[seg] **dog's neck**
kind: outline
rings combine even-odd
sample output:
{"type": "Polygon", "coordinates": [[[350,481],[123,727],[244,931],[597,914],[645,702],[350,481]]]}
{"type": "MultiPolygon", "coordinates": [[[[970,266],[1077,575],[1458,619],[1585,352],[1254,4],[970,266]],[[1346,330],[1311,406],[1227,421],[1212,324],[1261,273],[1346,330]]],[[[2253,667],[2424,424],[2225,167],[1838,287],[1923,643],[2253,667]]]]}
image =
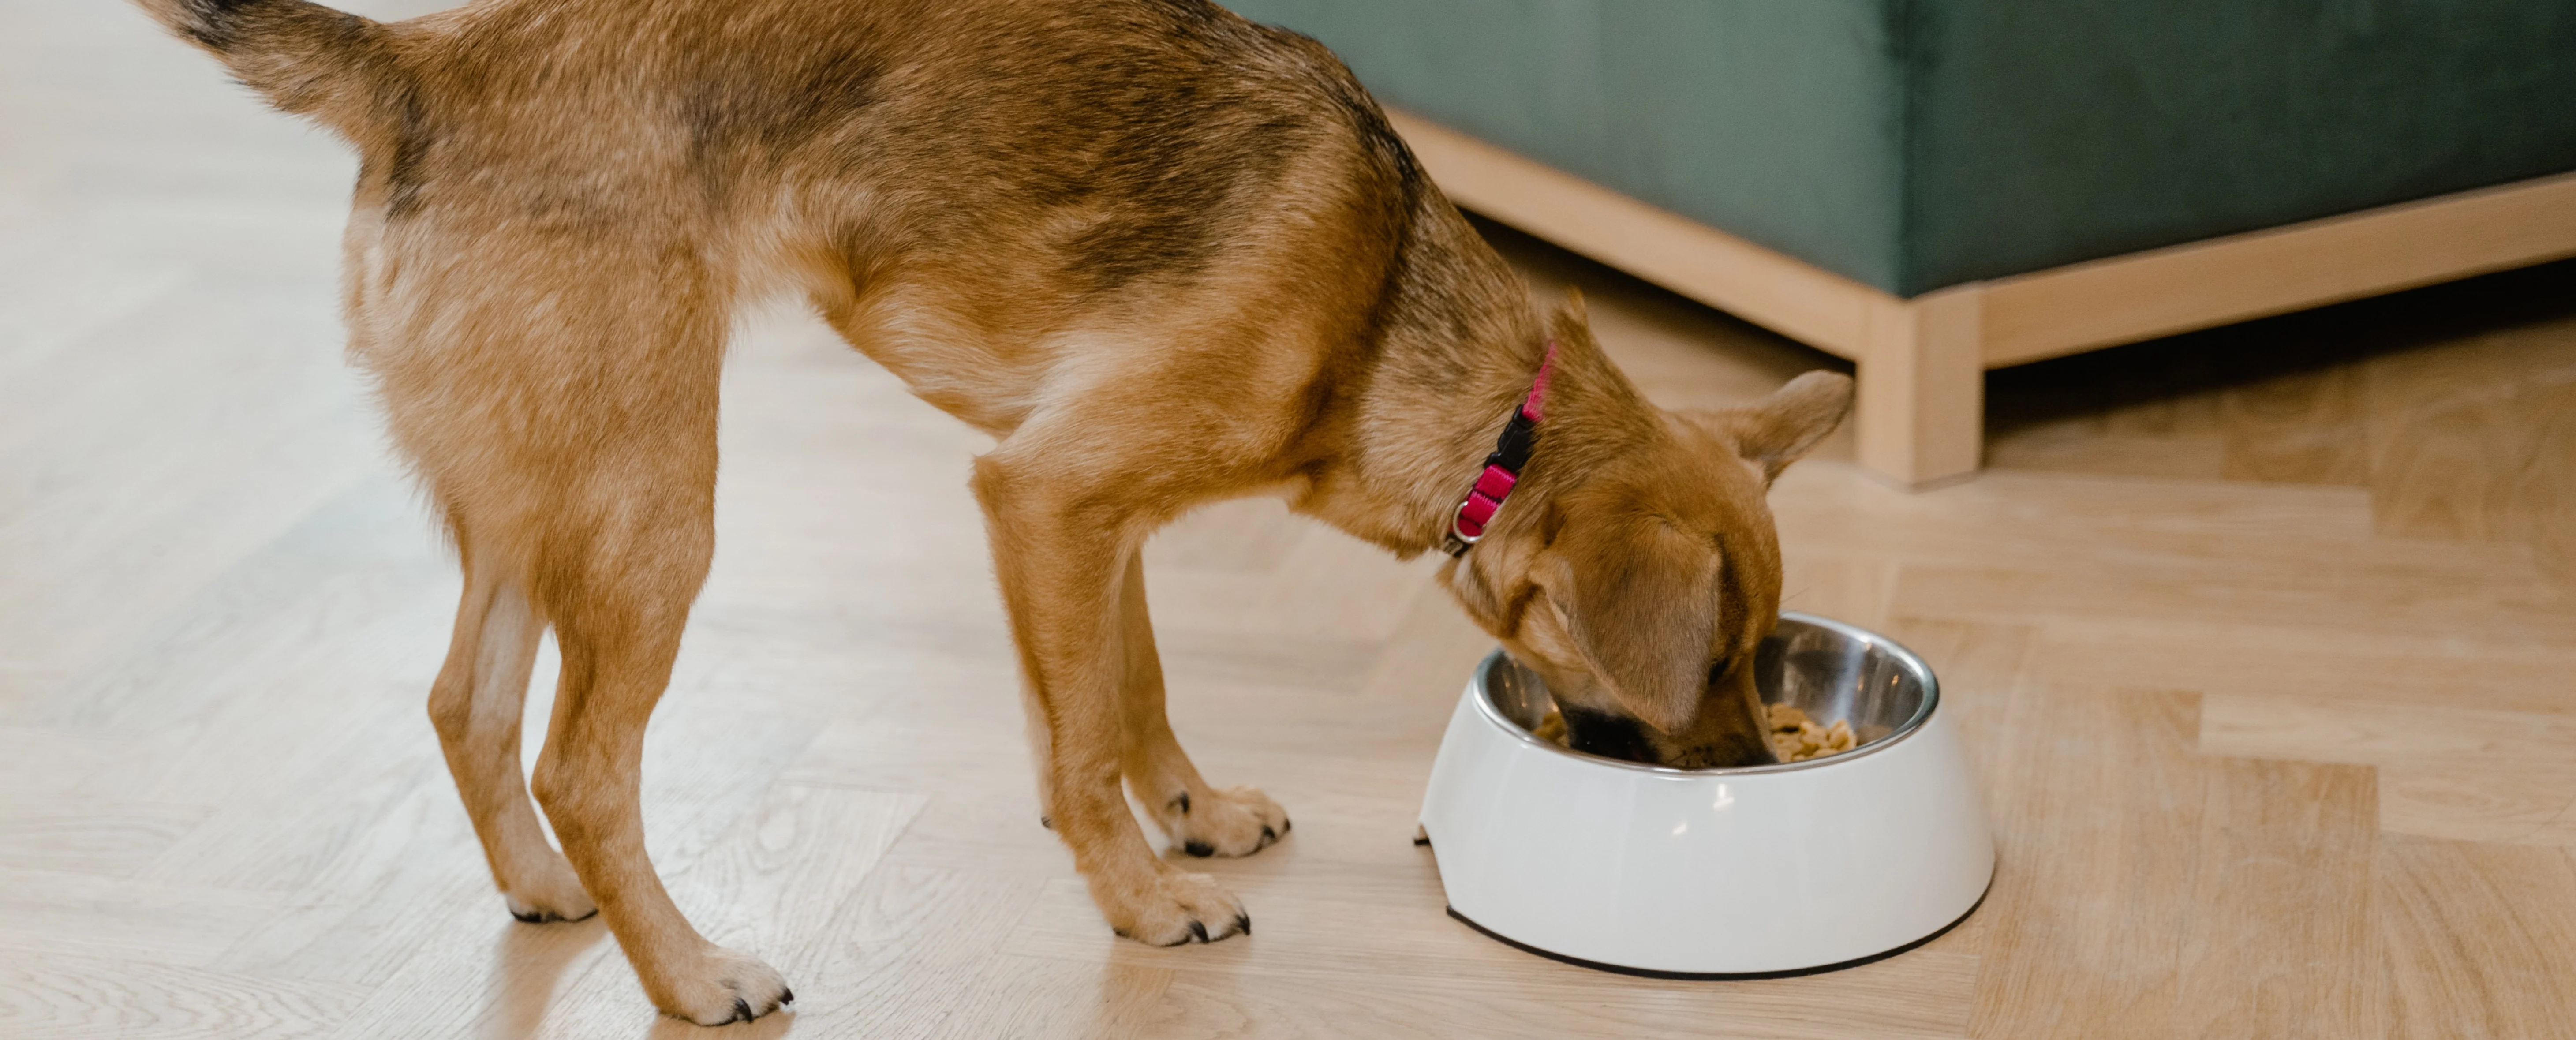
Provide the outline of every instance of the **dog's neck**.
{"type": "MultiPolygon", "coordinates": [[[[1550,332],[1523,282],[1453,211],[1424,220],[1409,238],[1407,263],[1390,288],[1371,365],[1344,378],[1335,437],[1310,467],[1294,507],[1407,559],[1442,545],[1453,517],[1511,414],[1525,399],[1548,351],[1550,332]]],[[[1633,390],[1585,335],[1562,335],[1533,455],[1491,530],[1498,535],[1535,516],[1553,491],[1578,479],[1586,459],[1598,459],[1635,435],[1646,413],[1633,390]]]]}

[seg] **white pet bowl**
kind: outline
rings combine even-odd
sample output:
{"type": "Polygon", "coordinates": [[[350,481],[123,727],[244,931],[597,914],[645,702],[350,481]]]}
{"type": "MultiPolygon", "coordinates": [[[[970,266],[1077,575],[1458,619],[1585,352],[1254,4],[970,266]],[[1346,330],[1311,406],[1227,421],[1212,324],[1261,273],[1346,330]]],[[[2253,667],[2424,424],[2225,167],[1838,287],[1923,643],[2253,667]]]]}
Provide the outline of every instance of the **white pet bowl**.
{"type": "Polygon", "coordinates": [[[1787,613],[1757,658],[1757,685],[1765,701],[1795,704],[1821,723],[1848,718],[1862,743],[1854,751],[1801,763],[1715,770],[1666,769],[1566,750],[1529,732],[1553,705],[1539,678],[1498,650],[1478,666],[1450,723],[1431,776],[1420,820],[1436,857],[1452,915],[1501,941],[1556,959],[1630,973],[1682,977],[1775,976],[1842,968],[1899,953],[1943,933],[1976,907],[1992,879],[1995,846],[1930,669],[1911,652],[1882,636],[1828,619],[1787,613]]]}

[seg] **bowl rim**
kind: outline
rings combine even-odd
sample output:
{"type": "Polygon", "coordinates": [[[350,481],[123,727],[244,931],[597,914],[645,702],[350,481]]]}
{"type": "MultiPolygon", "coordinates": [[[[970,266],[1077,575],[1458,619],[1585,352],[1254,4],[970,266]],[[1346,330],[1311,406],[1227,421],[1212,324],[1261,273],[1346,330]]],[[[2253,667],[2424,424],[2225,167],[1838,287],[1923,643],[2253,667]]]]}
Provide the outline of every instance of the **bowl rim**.
{"type": "Polygon", "coordinates": [[[1789,763],[1697,769],[1686,769],[1635,762],[1582,752],[1540,738],[1500,713],[1487,694],[1487,676],[1498,660],[1509,660],[1508,652],[1499,646],[1481,659],[1471,675],[1469,697],[1484,720],[1528,744],[1575,759],[1635,771],[1679,777],[1729,776],[1794,772],[1858,760],[1896,745],[1923,729],[1939,706],[1939,681],[1928,664],[1908,648],[1886,636],[1849,623],[1810,614],[1783,611],[1779,619],[1824,628],[1880,648],[1917,677],[1925,693],[1921,704],[1913,715],[1882,738],[1848,752],[1789,763]]]}

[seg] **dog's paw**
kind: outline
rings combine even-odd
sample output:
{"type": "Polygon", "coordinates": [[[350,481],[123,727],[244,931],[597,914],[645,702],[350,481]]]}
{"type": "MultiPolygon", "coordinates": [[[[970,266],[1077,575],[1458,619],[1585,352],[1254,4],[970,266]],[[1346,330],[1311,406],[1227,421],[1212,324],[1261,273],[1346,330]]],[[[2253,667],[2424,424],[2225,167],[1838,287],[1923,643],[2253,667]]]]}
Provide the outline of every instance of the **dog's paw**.
{"type": "Polygon", "coordinates": [[[705,1027],[748,1021],[792,1005],[795,998],[780,975],[761,960],[709,943],[694,957],[672,958],[657,967],[645,984],[649,997],[664,1014],[705,1027]]]}
{"type": "Polygon", "coordinates": [[[525,923],[542,923],[586,920],[597,913],[597,908],[568,865],[557,861],[555,870],[549,871],[537,878],[523,881],[504,892],[505,904],[514,917],[525,923]]]}
{"type": "Polygon", "coordinates": [[[1238,934],[1250,935],[1250,919],[1238,899],[1207,875],[1166,870],[1156,873],[1151,883],[1122,891],[1112,886],[1094,886],[1095,899],[1118,935],[1158,946],[1174,946],[1193,942],[1210,943],[1238,934]]]}
{"type": "Polygon", "coordinates": [[[1166,805],[1160,816],[1174,847],[1192,856],[1246,856],[1284,839],[1291,825],[1285,811],[1262,792],[1250,786],[1239,786],[1193,799],[1184,794],[1166,805]]]}

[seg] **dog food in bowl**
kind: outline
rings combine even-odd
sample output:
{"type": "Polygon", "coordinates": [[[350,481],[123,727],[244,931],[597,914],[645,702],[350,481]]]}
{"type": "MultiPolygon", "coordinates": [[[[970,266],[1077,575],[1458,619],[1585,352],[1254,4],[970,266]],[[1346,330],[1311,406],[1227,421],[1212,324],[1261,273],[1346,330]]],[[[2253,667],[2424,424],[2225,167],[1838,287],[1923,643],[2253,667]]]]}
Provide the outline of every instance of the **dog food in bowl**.
{"type": "Polygon", "coordinates": [[[1775,703],[1767,706],[1769,729],[1767,737],[1776,756],[1781,762],[1799,762],[1849,751],[1856,747],[1857,740],[1846,719],[1837,719],[1828,727],[1818,725],[1796,706],[1775,703]]]}
{"type": "MultiPolygon", "coordinates": [[[[1858,739],[1846,719],[1837,719],[1829,726],[1819,726],[1795,705],[1769,704],[1766,737],[1779,762],[1800,762],[1854,750],[1858,739]]],[[[1531,733],[1561,747],[1571,747],[1568,732],[1561,711],[1551,708],[1531,733]]]]}
{"type": "Polygon", "coordinates": [[[1537,726],[1531,731],[1533,735],[1562,747],[1571,748],[1567,728],[1561,711],[1550,708],[1537,726]]]}

